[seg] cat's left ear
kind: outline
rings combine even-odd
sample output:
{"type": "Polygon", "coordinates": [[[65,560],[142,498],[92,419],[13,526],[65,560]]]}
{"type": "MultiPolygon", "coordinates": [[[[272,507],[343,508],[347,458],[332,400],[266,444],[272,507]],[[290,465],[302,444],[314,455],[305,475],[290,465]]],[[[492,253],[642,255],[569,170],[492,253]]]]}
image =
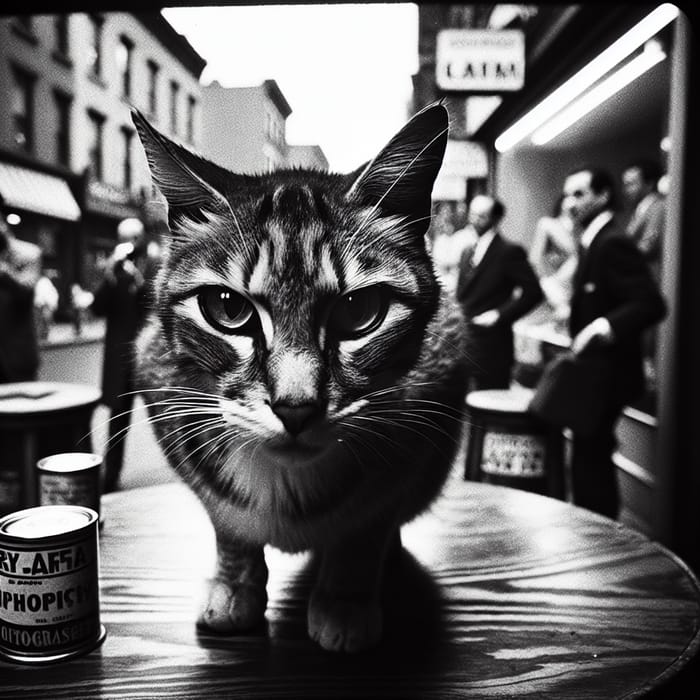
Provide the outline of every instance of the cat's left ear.
{"type": "Polygon", "coordinates": [[[145,151],[150,171],[154,181],[168,202],[170,226],[176,216],[187,216],[197,218],[202,211],[221,213],[230,210],[230,205],[214,183],[223,178],[216,165],[180,146],[162,134],[137,110],[132,110],[131,116],[145,151]]]}
{"type": "Polygon", "coordinates": [[[442,164],[448,136],[448,112],[442,104],[434,104],[417,113],[389,142],[382,150],[362,171],[352,184],[346,195],[349,200],[368,206],[379,206],[391,213],[415,217],[429,216],[431,205],[431,193],[435,179],[442,164]]]}

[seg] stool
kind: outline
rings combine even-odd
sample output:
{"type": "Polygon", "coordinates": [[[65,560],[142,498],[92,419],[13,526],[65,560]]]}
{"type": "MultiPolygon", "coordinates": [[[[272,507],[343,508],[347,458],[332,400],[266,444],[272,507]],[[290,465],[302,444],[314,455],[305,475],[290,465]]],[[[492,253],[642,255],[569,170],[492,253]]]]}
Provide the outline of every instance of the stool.
{"type": "Polygon", "coordinates": [[[37,505],[36,465],[39,458],[58,452],[90,452],[92,448],[90,438],[92,414],[101,397],[100,390],[89,385],[53,382],[20,382],[0,384],[0,508],[0,514],[37,505]],[[7,464],[7,440],[12,441],[10,448],[17,453],[17,463],[7,464]]]}
{"type": "Polygon", "coordinates": [[[562,431],[544,423],[527,410],[534,391],[524,388],[515,388],[506,390],[483,390],[470,392],[466,398],[468,429],[468,438],[464,479],[513,487],[565,500],[564,457],[564,441],[562,431]]]}

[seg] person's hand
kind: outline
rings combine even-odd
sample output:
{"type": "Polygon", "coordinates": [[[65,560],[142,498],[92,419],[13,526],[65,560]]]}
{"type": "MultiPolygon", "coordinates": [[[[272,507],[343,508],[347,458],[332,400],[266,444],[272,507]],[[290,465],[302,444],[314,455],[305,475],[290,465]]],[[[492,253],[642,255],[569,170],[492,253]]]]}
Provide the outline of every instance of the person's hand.
{"type": "Polygon", "coordinates": [[[593,343],[610,343],[613,339],[613,332],[609,322],[606,317],[599,317],[583,328],[573,339],[571,347],[574,354],[579,354],[593,343]]]}
{"type": "Polygon", "coordinates": [[[127,260],[128,256],[132,254],[134,250],[134,245],[130,242],[124,242],[116,245],[114,249],[111,257],[114,264],[127,260]]]}
{"type": "Polygon", "coordinates": [[[500,317],[499,311],[495,309],[491,309],[474,316],[471,320],[472,324],[482,327],[491,327],[497,323],[500,317]]]}

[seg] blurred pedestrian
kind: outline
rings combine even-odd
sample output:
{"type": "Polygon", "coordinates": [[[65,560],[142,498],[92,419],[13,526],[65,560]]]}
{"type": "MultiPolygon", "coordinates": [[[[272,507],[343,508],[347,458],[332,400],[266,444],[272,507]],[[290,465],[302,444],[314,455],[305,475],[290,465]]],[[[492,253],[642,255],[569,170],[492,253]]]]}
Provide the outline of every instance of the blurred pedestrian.
{"type": "Polygon", "coordinates": [[[0,212],[0,383],[36,380],[39,363],[38,343],[34,312],[35,289],[42,273],[42,253],[40,248],[33,244],[16,238],[0,212]]]}
{"type": "Polygon", "coordinates": [[[666,210],[665,197],[657,190],[662,174],[660,166],[652,160],[639,159],[629,164],[622,173],[622,182],[624,194],[633,208],[626,230],[628,234],[635,242],[649,264],[656,280],[659,281],[661,247],[665,225],[666,210]]]}
{"type": "Polygon", "coordinates": [[[539,279],[546,300],[553,313],[554,320],[558,322],[566,321],[568,317],[573,275],[577,264],[574,224],[570,214],[564,206],[564,198],[559,196],[551,215],[540,218],[537,223],[529,254],[529,259],[539,279]]]}
{"type": "MultiPolygon", "coordinates": [[[[643,255],[633,241],[615,221],[615,183],[609,173],[596,167],[585,167],[571,173],[564,181],[563,192],[567,206],[577,225],[575,229],[579,245],[579,261],[574,277],[569,324],[573,354],[596,364],[596,375],[605,377],[603,388],[595,399],[601,407],[596,426],[585,434],[573,432],[572,457],[572,486],[574,503],[613,518],[619,514],[619,495],[612,455],[616,446],[614,428],[624,406],[641,394],[644,388],[641,341],[644,330],[659,322],[665,314],[665,304],[643,255]]],[[[577,409],[584,415],[592,410],[590,406],[580,404],[577,409]]]]}
{"type": "Polygon", "coordinates": [[[102,400],[111,410],[108,435],[103,490],[109,492],[117,489],[123,464],[125,442],[135,398],[134,389],[134,375],[133,342],[144,321],[148,307],[149,289],[157,262],[154,258],[153,247],[149,247],[145,228],[140,219],[128,218],[119,223],[118,230],[118,242],[107,262],[103,279],[95,292],[91,307],[94,314],[106,318],[106,326],[102,381],[102,400]]]}
{"type": "MultiPolygon", "coordinates": [[[[39,364],[39,353],[34,311],[34,298],[36,286],[41,274],[41,249],[36,245],[17,239],[5,221],[0,209],[0,383],[36,381],[39,364]]],[[[18,465],[22,464],[24,459],[22,442],[17,439],[17,431],[0,431],[0,515],[16,510],[22,503],[22,477],[18,465]]]]}
{"type": "Polygon", "coordinates": [[[59,293],[48,274],[44,272],[35,285],[34,305],[36,318],[37,333],[40,340],[47,340],[50,328],[53,322],[55,313],[58,307],[59,301],[59,293]]]}
{"type": "Polygon", "coordinates": [[[456,295],[468,322],[470,358],[474,367],[469,389],[505,389],[510,387],[514,358],[513,323],[533,309],[544,298],[541,288],[523,247],[506,239],[499,231],[499,225],[505,213],[505,206],[498,200],[488,195],[476,195],[471,202],[469,209],[469,221],[478,238],[476,244],[461,255],[456,295]]]}
{"type": "Polygon", "coordinates": [[[464,227],[456,230],[450,229],[438,233],[434,240],[431,253],[433,258],[436,273],[444,288],[451,293],[455,293],[459,271],[459,264],[464,250],[473,249],[478,237],[472,226],[468,224],[464,227]]]}

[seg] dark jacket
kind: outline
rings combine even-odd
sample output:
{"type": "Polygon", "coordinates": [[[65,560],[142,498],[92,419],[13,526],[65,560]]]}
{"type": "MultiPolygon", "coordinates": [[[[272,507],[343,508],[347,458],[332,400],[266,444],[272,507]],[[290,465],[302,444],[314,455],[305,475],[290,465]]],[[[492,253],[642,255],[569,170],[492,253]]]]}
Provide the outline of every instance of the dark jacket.
{"type": "Polygon", "coordinates": [[[114,407],[119,396],[134,389],[133,383],[134,373],[133,343],[145,320],[148,310],[153,272],[149,266],[146,271],[143,284],[136,284],[133,277],[125,272],[121,265],[117,265],[113,276],[107,275],[95,292],[91,309],[96,316],[106,317],[106,328],[102,375],[102,400],[107,406],[114,407]]]}
{"type": "Polygon", "coordinates": [[[513,323],[530,311],[542,301],[543,295],[539,282],[528,260],[524,248],[496,234],[478,265],[472,267],[469,261],[472,251],[465,251],[461,258],[456,294],[467,320],[489,309],[497,309],[501,317],[493,327],[485,328],[469,324],[469,340],[468,345],[476,374],[495,377],[495,384],[507,385],[514,359],[513,323]]]}
{"type": "Polygon", "coordinates": [[[598,232],[588,249],[582,253],[573,282],[569,328],[572,337],[596,318],[607,317],[615,337],[611,345],[594,344],[583,352],[597,355],[597,359],[606,363],[611,379],[610,391],[611,401],[624,404],[636,399],[644,389],[644,378],[642,360],[642,332],[661,320],[666,312],[666,306],[643,255],[633,241],[612,220],[598,232]]]}
{"type": "Polygon", "coordinates": [[[34,314],[34,287],[39,278],[41,270],[41,249],[32,243],[14,239],[4,239],[4,249],[0,253],[3,263],[0,267],[0,382],[35,381],[39,363],[39,356],[34,314]]]}

